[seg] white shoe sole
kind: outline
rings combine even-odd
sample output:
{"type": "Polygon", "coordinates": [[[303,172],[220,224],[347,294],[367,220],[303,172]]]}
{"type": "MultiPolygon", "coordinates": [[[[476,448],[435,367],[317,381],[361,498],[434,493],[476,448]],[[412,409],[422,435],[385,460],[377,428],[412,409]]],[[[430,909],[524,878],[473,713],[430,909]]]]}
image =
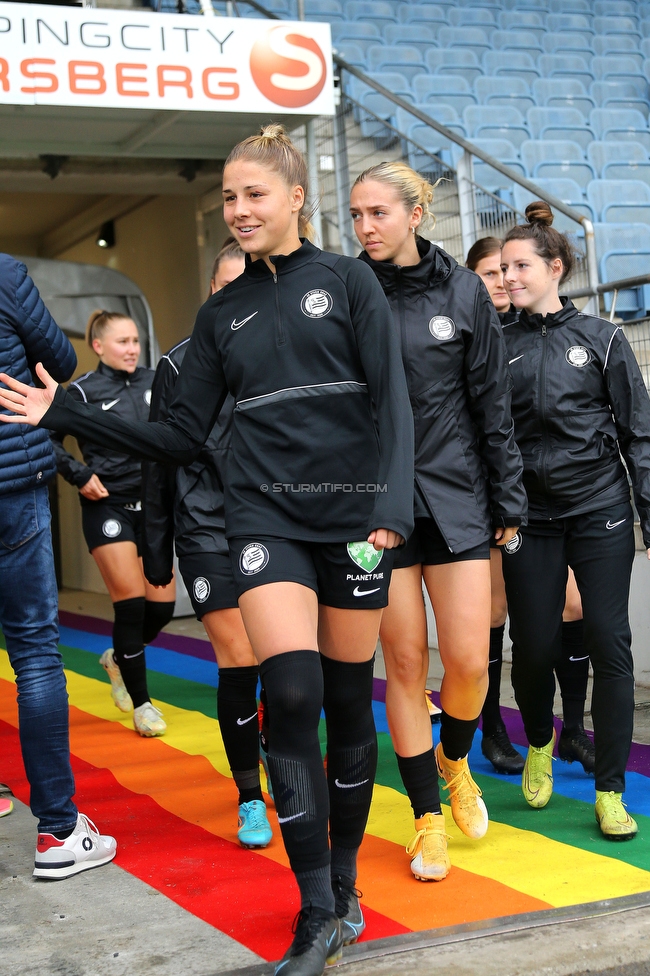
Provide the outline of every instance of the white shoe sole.
{"type": "Polygon", "coordinates": [[[82,861],[69,866],[58,868],[35,867],[32,876],[40,879],[61,880],[70,877],[87,870],[102,866],[113,860],[116,855],[116,849],[103,858],[97,859],[90,861],[82,861]]]}

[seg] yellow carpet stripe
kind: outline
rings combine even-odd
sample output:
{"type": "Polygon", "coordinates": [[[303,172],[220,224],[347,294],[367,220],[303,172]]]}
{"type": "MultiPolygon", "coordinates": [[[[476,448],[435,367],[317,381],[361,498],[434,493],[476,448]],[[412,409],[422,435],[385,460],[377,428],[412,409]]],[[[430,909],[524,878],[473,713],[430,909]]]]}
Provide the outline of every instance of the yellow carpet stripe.
{"type": "MultiPolygon", "coordinates": [[[[444,807],[450,842],[450,855],[453,865],[501,883],[556,907],[632,894],[650,889],[650,873],[630,865],[553,840],[533,831],[526,831],[491,820],[487,836],[480,841],[473,841],[463,835],[453,822],[449,808],[444,807]]],[[[221,775],[231,776],[218,723],[200,712],[181,709],[166,702],[153,701],[164,713],[169,728],[163,740],[166,745],[188,755],[205,757],[221,775]]],[[[388,787],[376,785],[367,829],[368,833],[403,847],[414,831],[411,808],[407,797],[388,787]]],[[[132,730],[132,717],[119,712],[113,704],[105,682],[88,678],[73,671],[66,671],[70,699],[76,707],[102,720],[116,722],[132,730]]],[[[6,652],[0,650],[0,677],[13,682],[14,676],[6,652]]]]}

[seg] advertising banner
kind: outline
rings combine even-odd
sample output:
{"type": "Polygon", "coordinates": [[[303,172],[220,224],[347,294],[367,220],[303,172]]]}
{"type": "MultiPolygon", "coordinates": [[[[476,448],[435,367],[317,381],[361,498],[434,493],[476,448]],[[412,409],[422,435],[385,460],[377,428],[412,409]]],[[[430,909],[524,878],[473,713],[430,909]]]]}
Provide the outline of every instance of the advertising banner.
{"type": "Polygon", "coordinates": [[[334,111],[330,29],[329,24],[164,14],[143,10],[127,11],[2,2],[0,6],[0,104],[106,107],[280,114],[331,115],[334,111]]]}

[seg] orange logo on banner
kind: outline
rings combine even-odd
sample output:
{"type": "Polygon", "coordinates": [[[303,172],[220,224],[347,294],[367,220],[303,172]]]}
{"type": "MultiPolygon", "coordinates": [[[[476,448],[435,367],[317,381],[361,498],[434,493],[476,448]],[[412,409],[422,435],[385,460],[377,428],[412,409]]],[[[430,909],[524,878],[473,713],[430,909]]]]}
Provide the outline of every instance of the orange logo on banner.
{"type": "Polygon", "coordinates": [[[259,90],[271,101],[280,106],[294,108],[305,106],[314,100],[323,89],[327,75],[326,62],[319,45],[313,38],[295,33],[295,28],[276,27],[271,29],[253,45],[250,57],[251,74],[259,90]]]}

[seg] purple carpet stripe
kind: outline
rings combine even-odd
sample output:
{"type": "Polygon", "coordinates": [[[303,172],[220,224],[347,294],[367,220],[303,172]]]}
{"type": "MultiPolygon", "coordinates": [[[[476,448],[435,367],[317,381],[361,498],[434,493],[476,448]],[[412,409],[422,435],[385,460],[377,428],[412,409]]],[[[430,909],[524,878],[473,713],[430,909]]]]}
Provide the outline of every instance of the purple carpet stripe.
{"type": "MultiPolygon", "coordinates": [[[[208,640],[179,635],[160,633],[152,645],[214,663],[214,652],[208,640]]],[[[66,611],[59,611],[60,623],[65,626],[96,634],[112,636],[112,622],[86,615],[78,614],[66,611]]]]}
{"type": "Polygon", "coordinates": [[[377,678],[373,678],[373,701],[381,703],[385,703],[386,699],[386,685],[387,683],[385,679],[377,678]]]}

